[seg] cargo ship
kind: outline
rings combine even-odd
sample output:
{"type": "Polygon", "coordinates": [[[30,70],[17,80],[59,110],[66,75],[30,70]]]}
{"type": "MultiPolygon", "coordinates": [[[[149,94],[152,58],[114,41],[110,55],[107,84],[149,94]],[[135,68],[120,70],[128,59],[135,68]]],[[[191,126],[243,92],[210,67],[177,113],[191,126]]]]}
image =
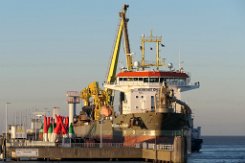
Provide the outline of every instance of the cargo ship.
{"type": "Polygon", "coordinates": [[[164,59],[160,58],[160,50],[165,47],[162,41],[162,36],[154,36],[152,31],[149,36],[142,35],[140,47],[141,57],[141,61],[133,61],[133,53],[131,52],[128,31],[128,18],[125,16],[129,5],[123,5],[121,12],[119,13],[120,19],[111,57],[103,88],[100,88],[99,83],[95,81],[90,83],[81,92],[75,91],[67,91],[67,100],[69,112],[69,116],[61,116],[54,112],[51,118],[43,114],[43,121],[38,124],[39,128],[31,129],[31,133],[24,134],[26,138],[16,139],[15,130],[11,128],[11,135],[6,133],[5,137],[3,137],[4,143],[3,158],[11,157],[16,159],[23,158],[40,158],[53,159],[58,158],[62,159],[105,158],[114,159],[123,158],[141,158],[155,160],[174,162],[186,162],[186,155],[193,150],[200,151],[202,141],[199,134],[198,138],[194,136],[194,131],[200,132],[200,130],[195,130],[193,124],[192,110],[181,98],[181,92],[188,91],[199,88],[200,82],[190,83],[190,76],[181,65],[176,70],[172,63],[166,64],[164,59]],[[124,43],[124,50],[126,61],[126,66],[121,68],[117,73],[119,55],[122,38],[124,43]],[[147,48],[156,54],[155,61],[150,62],[145,59],[148,55],[147,48]],[[77,105],[82,99],[83,105],[78,115],[76,115],[77,105]],[[156,44],[154,48],[148,45],[156,44]],[[192,142],[196,143],[194,147],[192,142]]]}
{"type": "Polygon", "coordinates": [[[115,142],[130,146],[144,143],[167,144],[172,144],[175,136],[186,136],[189,152],[191,149],[191,140],[195,140],[192,136],[193,124],[192,112],[189,106],[181,100],[181,92],[199,88],[200,84],[198,81],[191,85],[189,74],[185,72],[183,67],[179,65],[179,69],[175,70],[172,63],[166,64],[164,59],[160,59],[160,48],[164,47],[162,40],[162,36],[153,36],[152,31],[149,36],[142,35],[140,48],[141,52],[141,61],[132,62],[132,54],[130,48],[127,23],[128,19],[126,16],[128,5],[124,5],[122,10],[119,14],[120,20],[108,71],[106,81],[104,84],[104,89],[99,88],[98,82],[91,82],[88,87],[82,90],[80,96],[84,104],[82,110],[73,123],[75,132],[77,137],[86,138],[90,140],[101,141],[110,143],[115,142]],[[121,68],[119,73],[116,72],[121,41],[124,37],[124,51],[126,58],[126,66],[121,68]],[[147,47],[156,53],[156,59],[152,62],[145,61],[147,47]],[[113,107],[114,101],[118,101],[119,107],[117,108],[113,107]],[[155,48],[147,46],[149,44],[156,44],[155,48]],[[166,66],[168,70],[161,70],[160,68],[166,66]]]}

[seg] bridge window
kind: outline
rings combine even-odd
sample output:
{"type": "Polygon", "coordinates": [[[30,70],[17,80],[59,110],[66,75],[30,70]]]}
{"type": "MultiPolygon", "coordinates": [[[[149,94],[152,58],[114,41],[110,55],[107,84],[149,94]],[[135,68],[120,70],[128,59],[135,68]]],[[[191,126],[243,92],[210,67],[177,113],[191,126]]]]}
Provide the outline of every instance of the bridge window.
{"type": "Polygon", "coordinates": [[[184,79],[180,79],[179,81],[179,85],[185,85],[186,84],[184,79]]]}
{"type": "Polygon", "coordinates": [[[143,81],[143,78],[139,78],[139,81],[143,81]]]}
{"type": "Polygon", "coordinates": [[[134,78],[134,81],[138,81],[139,79],[138,78],[134,78]]]}
{"type": "Polygon", "coordinates": [[[157,82],[159,82],[159,78],[150,78],[150,82],[152,83],[157,82]]]}
{"type": "Polygon", "coordinates": [[[168,84],[172,84],[172,79],[166,79],[166,81],[168,84]]]}
{"type": "Polygon", "coordinates": [[[147,83],[149,82],[149,78],[144,78],[144,82],[147,83]]]}
{"type": "Polygon", "coordinates": [[[164,78],[160,78],[160,83],[166,82],[166,79],[164,78]]]}

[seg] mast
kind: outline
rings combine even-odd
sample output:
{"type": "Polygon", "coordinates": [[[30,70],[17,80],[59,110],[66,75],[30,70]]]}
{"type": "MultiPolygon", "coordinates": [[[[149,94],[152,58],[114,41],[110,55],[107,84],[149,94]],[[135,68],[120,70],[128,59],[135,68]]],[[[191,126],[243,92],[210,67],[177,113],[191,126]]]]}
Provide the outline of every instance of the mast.
{"type": "Polygon", "coordinates": [[[150,36],[148,36],[142,35],[141,40],[141,65],[143,69],[150,66],[156,66],[156,67],[158,71],[160,66],[164,66],[165,65],[160,59],[160,54],[159,45],[163,46],[165,45],[161,44],[162,40],[162,36],[153,36],[152,32],[151,30],[150,36]],[[145,60],[145,43],[155,43],[156,45],[156,59],[155,63],[146,63],[145,60]]]}

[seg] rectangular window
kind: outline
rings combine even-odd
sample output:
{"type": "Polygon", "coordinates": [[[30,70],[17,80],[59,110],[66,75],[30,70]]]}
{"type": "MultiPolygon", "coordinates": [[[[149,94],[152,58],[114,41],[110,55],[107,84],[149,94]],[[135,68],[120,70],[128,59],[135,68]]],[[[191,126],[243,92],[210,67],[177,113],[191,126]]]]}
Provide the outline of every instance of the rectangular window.
{"type": "Polygon", "coordinates": [[[149,78],[144,78],[144,82],[147,83],[149,82],[149,78]]]}
{"type": "Polygon", "coordinates": [[[160,83],[166,82],[166,79],[164,78],[160,78],[160,83]]]}
{"type": "Polygon", "coordinates": [[[157,82],[159,82],[159,78],[150,78],[150,82],[152,83],[157,82]]]}
{"type": "Polygon", "coordinates": [[[154,96],[151,96],[151,111],[154,111],[154,96]]]}

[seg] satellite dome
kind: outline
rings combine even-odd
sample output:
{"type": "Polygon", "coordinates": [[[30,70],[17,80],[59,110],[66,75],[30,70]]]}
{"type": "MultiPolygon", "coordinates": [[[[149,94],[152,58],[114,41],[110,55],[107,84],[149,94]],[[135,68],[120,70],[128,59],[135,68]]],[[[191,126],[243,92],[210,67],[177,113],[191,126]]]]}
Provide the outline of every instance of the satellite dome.
{"type": "Polygon", "coordinates": [[[134,63],[134,67],[137,68],[139,68],[140,64],[140,62],[139,61],[135,61],[134,63]]]}
{"type": "Polygon", "coordinates": [[[173,68],[173,63],[168,63],[168,68],[171,69],[173,68]]]}

